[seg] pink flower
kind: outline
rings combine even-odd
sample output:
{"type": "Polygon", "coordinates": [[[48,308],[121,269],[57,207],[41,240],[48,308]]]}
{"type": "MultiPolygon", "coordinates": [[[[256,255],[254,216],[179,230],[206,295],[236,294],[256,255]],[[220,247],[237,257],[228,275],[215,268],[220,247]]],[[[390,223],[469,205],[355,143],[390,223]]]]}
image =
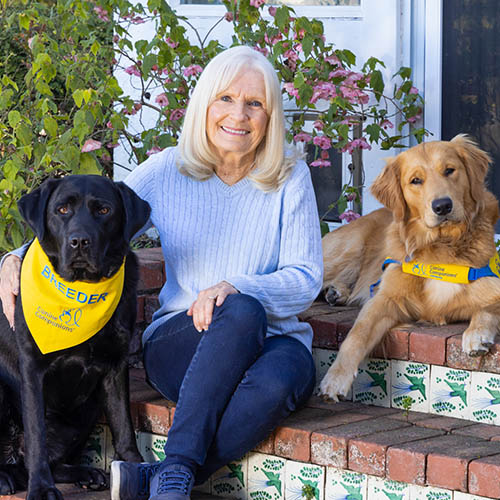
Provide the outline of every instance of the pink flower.
{"type": "Polygon", "coordinates": [[[331,166],[331,162],[323,159],[319,159],[310,163],[311,166],[316,167],[327,167],[331,166]]]}
{"type": "Polygon", "coordinates": [[[120,40],[119,36],[118,35],[114,35],[113,38],[113,42],[116,43],[120,40]]]}
{"type": "Polygon", "coordinates": [[[88,139],[84,144],[81,149],[81,153],[89,152],[100,149],[102,146],[102,142],[91,139],[88,139]]]}
{"type": "Polygon", "coordinates": [[[313,127],[317,130],[320,131],[324,129],[324,123],[322,121],[318,120],[317,120],[313,123],[313,127]]]}
{"type": "Polygon", "coordinates": [[[160,148],[156,146],[155,146],[146,152],[147,157],[153,155],[162,151],[163,149],[160,148]]]}
{"type": "Polygon", "coordinates": [[[250,0],[250,5],[256,8],[260,8],[265,2],[264,0],[250,0]]]}
{"type": "Polygon", "coordinates": [[[343,97],[353,104],[367,104],[369,100],[369,96],[364,92],[355,86],[351,86],[341,85],[340,88],[343,97]]]}
{"type": "Polygon", "coordinates": [[[232,22],[234,20],[234,16],[232,12],[226,12],[224,16],[224,19],[229,22],[232,22]]]}
{"type": "Polygon", "coordinates": [[[332,54],[327,56],[323,59],[327,62],[333,65],[336,65],[341,66],[341,63],[339,59],[336,55],[337,54],[332,54]]]}
{"type": "Polygon", "coordinates": [[[380,125],[382,125],[380,126],[386,130],[390,128],[390,129],[394,128],[394,126],[392,122],[390,120],[386,119],[382,121],[380,125]]]}
{"type": "Polygon", "coordinates": [[[254,46],[253,49],[262,54],[266,57],[269,55],[269,51],[268,49],[264,47],[254,46]]]}
{"type": "Polygon", "coordinates": [[[421,114],[418,114],[412,117],[407,118],[407,122],[412,124],[417,122],[421,118],[421,114]]]}
{"type": "Polygon", "coordinates": [[[287,92],[290,95],[298,99],[299,99],[299,95],[298,91],[294,86],[293,82],[289,82],[284,84],[284,88],[287,92]]]}
{"type": "Polygon", "coordinates": [[[165,42],[168,46],[172,48],[176,48],[179,44],[179,43],[174,41],[169,37],[167,37],[165,41],[165,42]]]}
{"type": "Polygon", "coordinates": [[[165,93],[161,93],[155,98],[155,102],[161,106],[162,107],[167,106],[169,102],[168,103],[168,99],[165,93]]]}
{"type": "Polygon", "coordinates": [[[337,68],[337,69],[329,73],[329,78],[346,77],[348,74],[349,76],[349,71],[343,68],[337,68]]]}
{"type": "Polygon", "coordinates": [[[113,149],[119,146],[119,144],[117,143],[109,143],[105,146],[109,149],[113,149]]]}
{"type": "Polygon", "coordinates": [[[356,193],[351,193],[353,192],[346,194],[346,199],[349,201],[354,201],[356,198],[356,193]]]}
{"type": "Polygon", "coordinates": [[[360,216],[361,215],[349,209],[339,215],[339,218],[343,221],[350,222],[359,218],[360,216]]]}
{"type": "Polygon", "coordinates": [[[290,49],[284,53],[284,57],[291,61],[296,62],[297,61],[299,57],[297,53],[294,50],[290,49]]]}
{"type": "Polygon", "coordinates": [[[324,136],[315,136],[312,143],[318,146],[322,149],[329,149],[331,146],[331,141],[328,137],[324,136]]]}
{"type": "Polygon", "coordinates": [[[418,90],[416,87],[412,86],[409,91],[409,94],[412,94],[417,95],[419,91],[418,90]]]}
{"type": "Polygon", "coordinates": [[[336,88],[333,84],[326,82],[320,82],[314,86],[313,90],[313,94],[310,100],[310,103],[314,104],[320,99],[329,100],[327,99],[333,98],[337,96],[336,88]]]}
{"type": "Polygon", "coordinates": [[[141,74],[136,65],[132,65],[126,68],[125,67],[125,72],[130,75],[141,76],[141,74]]]}
{"type": "Polygon", "coordinates": [[[170,115],[170,119],[171,121],[175,121],[180,119],[184,116],[185,112],[185,109],[176,109],[172,111],[170,115]]]}
{"type": "Polygon", "coordinates": [[[300,39],[304,38],[305,34],[305,29],[301,28],[296,34],[295,32],[294,38],[296,39],[300,39]]]}
{"type": "Polygon", "coordinates": [[[102,21],[109,22],[109,19],[108,14],[106,10],[99,6],[95,6],[93,10],[97,13],[98,16],[102,21]]]}
{"type": "Polygon", "coordinates": [[[265,42],[269,45],[274,45],[278,42],[282,40],[282,38],[283,38],[281,33],[277,33],[279,34],[272,37],[270,39],[266,32],[265,34],[264,37],[265,42]]]}
{"type": "Polygon", "coordinates": [[[365,137],[361,137],[363,138],[355,139],[347,144],[343,149],[342,147],[342,152],[348,151],[351,155],[354,150],[356,148],[371,150],[371,146],[367,143],[365,137]]]}
{"type": "Polygon", "coordinates": [[[310,142],[312,138],[311,135],[308,134],[304,132],[300,132],[294,136],[293,140],[296,142],[310,142]]]}
{"type": "Polygon", "coordinates": [[[191,65],[186,68],[183,71],[184,76],[188,77],[191,76],[196,76],[197,74],[202,72],[202,70],[201,66],[197,65],[191,65]]]}
{"type": "Polygon", "coordinates": [[[111,121],[108,121],[106,125],[107,128],[110,129],[114,129],[113,125],[111,121]]]}
{"type": "Polygon", "coordinates": [[[277,8],[273,6],[269,6],[268,11],[271,16],[274,17],[276,13],[277,8]]]}

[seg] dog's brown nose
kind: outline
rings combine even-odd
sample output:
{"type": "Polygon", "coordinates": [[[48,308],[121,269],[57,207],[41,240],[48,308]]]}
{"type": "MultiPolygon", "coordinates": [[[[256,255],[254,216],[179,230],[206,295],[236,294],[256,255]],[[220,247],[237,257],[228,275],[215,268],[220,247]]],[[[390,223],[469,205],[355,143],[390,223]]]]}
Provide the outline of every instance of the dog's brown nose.
{"type": "Polygon", "coordinates": [[[452,201],[449,197],[444,197],[446,198],[442,198],[433,200],[432,205],[432,209],[436,214],[440,216],[444,216],[448,214],[452,211],[453,206],[453,202],[452,201]]]}

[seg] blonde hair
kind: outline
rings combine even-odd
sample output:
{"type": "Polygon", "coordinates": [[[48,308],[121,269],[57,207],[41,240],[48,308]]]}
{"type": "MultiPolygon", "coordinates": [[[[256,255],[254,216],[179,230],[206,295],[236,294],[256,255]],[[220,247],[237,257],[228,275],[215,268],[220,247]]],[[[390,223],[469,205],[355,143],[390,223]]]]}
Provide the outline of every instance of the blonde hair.
{"type": "Polygon", "coordinates": [[[265,136],[256,151],[255,166],[248,176],[262,191],[273,191],[279,189],[290,173],[297,158],[296,154],[285,154],[285,126],[280,84],[274,69],[270,62],[259,52],[247,46],[237,46],[225,50],[212,59],[202,73],[193,92],[185,114],[183,127],[179,142],[180,161],[178,168],[183,174],[199,180],[206,180],[214,174],[218,159],[210,147],[206,133],[208,108],[220,93],[227,89],[239,74],[244,70],[252,69],[260,72],[264,79],[266,98],[266,109],[268,116],[268,123],[265,136]]]}

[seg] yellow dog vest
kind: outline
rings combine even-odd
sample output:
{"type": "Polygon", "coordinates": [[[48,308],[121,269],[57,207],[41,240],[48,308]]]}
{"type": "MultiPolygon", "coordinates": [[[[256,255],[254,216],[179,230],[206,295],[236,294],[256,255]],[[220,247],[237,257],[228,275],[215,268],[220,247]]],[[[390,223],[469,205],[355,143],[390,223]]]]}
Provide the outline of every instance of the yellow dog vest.
{"type": "Polygon", "coordinates": [[[97,333],[106,324],[113,314],[119,302],[123,287],[125,262],[111,278],[104,278],[96,284],[81,281],[67,282],[56,274],[48,258],[36,238],[30,246],[24,259],[21,271],[21,297],[24,316],[30,332],[41,352],[45,354],[81,344],[97,333]]]}

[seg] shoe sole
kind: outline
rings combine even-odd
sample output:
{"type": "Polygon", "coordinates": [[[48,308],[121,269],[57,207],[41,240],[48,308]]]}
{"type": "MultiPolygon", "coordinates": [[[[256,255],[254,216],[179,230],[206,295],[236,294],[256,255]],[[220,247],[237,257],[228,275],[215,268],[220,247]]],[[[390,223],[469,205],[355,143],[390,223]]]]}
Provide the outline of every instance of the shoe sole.
{"type": "Polygon", "coordinates": [[[123,461],[112,461],[111,465],[110,474],[110,486],[111,500],[120,500],[120,466],[123,461]]]}

